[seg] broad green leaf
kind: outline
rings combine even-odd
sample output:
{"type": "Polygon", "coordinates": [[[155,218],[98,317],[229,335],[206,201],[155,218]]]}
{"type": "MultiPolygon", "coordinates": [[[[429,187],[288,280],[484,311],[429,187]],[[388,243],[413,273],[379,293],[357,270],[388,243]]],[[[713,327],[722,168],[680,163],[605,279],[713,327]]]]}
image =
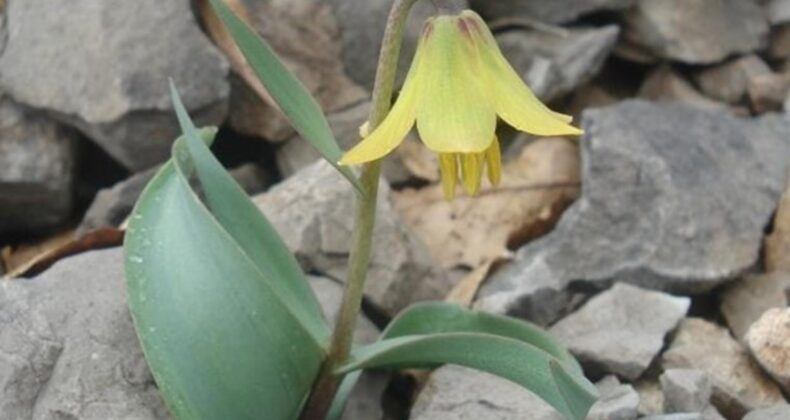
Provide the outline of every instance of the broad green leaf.
{"type": "Polygon", "coordinates": [[[198,132],[188,115],[172,81],[170,87],[175,110],[185,138],[174,142],[173,155],[176,166],[183,178],[188,179],[193,167],[202,187],[208,207],[217,221],[230,234],[251,260],[271,283],[271,287],[275,290],[288,307],[292,309],[308,330],[322,343],[329,338],[329,331],[318,303],[299,265],[277,232],[228,172],[224,169],[205,144],[199,138],[198,132]]]}
{"type": "Polygon", "coordinates": [[[384,340],[356,349],[348,363],[339,369],[337,373],[347,373],[355,370],[371,368],[396,369],[428,366],[449,363],[482,370],[512,381],[533,392],[570,419],[583,420],[596,398],[596,391],[593,385],[577,375],[569,373],[562,363],[548,353],[528,343],[516,339],[490,334],[454,332],[423,335],[408,335],[384,340]]]}
{"type": "Polygon", "coordinates": [[[468,309],[460,305],[440,302],[429,302],[416,304],[406,309],[393,320],[382,335],[382,339],[394,338],[409,335],[419,335],[456,332],[485,333],[515,339],[532,345],[546,352],[555,358],[573,373],[583,376],[582,369],[572,355],[543,330],[528,322],[511,318],[468,309]]]}
{"type": "MultiPolygon", "coordinates": [[[[234,193],[223,194],[214,190],[228,186],[214,178],[215,172],[200,151],[205,146],[190,129],[190,139],[178,139],[174,147],[179,163],[167,162],[145,189],[131,217],[125,244],[127,285],[131,312],[148,364],[173,415],[179,419],[296,419],[325,355],[321,340],[327,326],[315,327],[312,295],[300,295],[302,277],[289,278],[289,268],[262,267],[256,260],[262,252],[280,256],[281,249],[254,249],[279,243],[271,237],[256,243],[249,238],[236,239],[237,229],[228,219],[236,215],[244,225],[245,209],[214,216],[188,183],[194,172],[207,201],[216,208],[223,197],[235,206],[238,200],[234,193]],[[292,305],[296,295],[304,297],[299,306],[292,305]],[[197,156],[192,154],[190,148],[197,150],[197,156]]],[[[260,220],[245,224],[253,234],[270,235],[274,232],[261,228],[260,220]]]]}
{"type": "Polygon", "coordinates": [[[348,401],[363,371],[359,370],[344,376],[336,393],[329,411],[325,420],[340,420],[342,417],[348,401]]]}
{"type": "Polygon", "coordinates": [[[348,167],[338,165],[343,152],[339,146],[318,103],[304,86],[285,66],[265,40],[233,13],[223,0],[210,0],[212,6],[225,25],[250,66],[261,82],[300,135],[321,153],[326,160],[336,168],[359,189],[358,182],[348,167]]]}

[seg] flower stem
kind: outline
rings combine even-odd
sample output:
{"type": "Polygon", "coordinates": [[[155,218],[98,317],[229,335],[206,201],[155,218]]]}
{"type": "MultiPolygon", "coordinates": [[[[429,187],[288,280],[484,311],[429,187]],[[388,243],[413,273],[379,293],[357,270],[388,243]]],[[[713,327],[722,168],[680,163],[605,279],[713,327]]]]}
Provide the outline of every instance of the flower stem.
{"type": "MultiPolygon", "coordinates": [[[[342,377],[334,374],[334,370],[348,359],[351,349],[354,331],[362,303],[364,286],[370,259],[377,201],[381,161],[374,161],[364,165],[360,175],[361,193],[357,197],[354,228],[351,246],[348,271],[341,305],[331,340],[327,357],[316,381],[311,395],[301,416],[301,420],[319,420],[325,418],[340,384],[342,377]]],[[[371,133],[384,119],[390,110],[401,47],[407,19],[410,10],[417,0],[395,0],[390,12],[383,39],[372,97],[372,106],[369,118],[369,129],[371,133]]]]}

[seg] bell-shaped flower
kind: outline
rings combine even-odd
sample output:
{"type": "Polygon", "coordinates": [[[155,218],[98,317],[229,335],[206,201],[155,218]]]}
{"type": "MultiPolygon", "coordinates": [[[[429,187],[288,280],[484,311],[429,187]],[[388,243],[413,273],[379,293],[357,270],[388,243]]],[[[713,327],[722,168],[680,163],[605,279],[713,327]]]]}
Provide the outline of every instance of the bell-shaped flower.
{"type": "Polygon", "coordinates": [[[340,164],[347,165],[372,161],[387,155],[400,144],[415,124],[421,139],[430,150],[438,153],[445,196],[450,200],[454,195],[459,178],[467,193],[472,196],[479,191],[483,173],[487,172],[490,183],[497,185],[501,176],[501,160],[499,142],[495,135],[497,116],[516,129],[535,135],[545,136],[578,135],[583,132],[569,124],[572,118],[552,111],[539,101],[506,60],[485,23],[475,12],[467,10],[458,15],[436,17],[426,21],[412,65],[400,94],[391,111],[381,124],[341,158],[340,164]]]}

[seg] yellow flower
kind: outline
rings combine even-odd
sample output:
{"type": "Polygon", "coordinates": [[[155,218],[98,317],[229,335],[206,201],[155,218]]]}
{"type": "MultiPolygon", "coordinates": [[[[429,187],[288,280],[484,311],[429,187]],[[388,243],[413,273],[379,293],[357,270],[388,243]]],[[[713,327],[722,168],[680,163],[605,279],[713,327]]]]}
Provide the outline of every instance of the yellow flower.
{"type": "Polygon", "coordinates": [[[362,163],[378,159],[389,153],[401,143],[415,124],[422,140],[429,149],[438,153],[445,196],[450,200],[454,195],[457,182],[461,180],[467,193],[472,196],[479,191],[482,175],[486,166],[490,183],[498,185],[501,175],[501,161],[499,143],[495,133],[497,116],[515,128],[534,135],[580,135],[582,131],[570,125],[572,118],[552,111],[539,101],[505,59],[485,23],[475,12],[467,10],[456,16],[439,16],[426,22],[413,62],[402,90],[390,113],[376,129],[342,157],[340,164],[346,165],[362,163]]]}

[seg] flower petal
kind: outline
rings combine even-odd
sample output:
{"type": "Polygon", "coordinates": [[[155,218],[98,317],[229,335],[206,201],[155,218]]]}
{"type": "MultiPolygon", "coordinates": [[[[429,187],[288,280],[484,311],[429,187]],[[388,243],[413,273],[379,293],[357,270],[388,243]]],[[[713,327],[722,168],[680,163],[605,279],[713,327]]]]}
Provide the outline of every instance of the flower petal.
{"type": "Polygon", "coordinates": [[[458,17],[442,16],[435,19],[433,31],[425,42],[424,61],[420,71],[420,79],[423,92],[417,112],[417,127],[421,138],[428,148],[439,153],[469,153],[482,152],[490,145],[496,126],[496,115],[483,90],[483,82],[475,72],[476,55],[473,42],[468,33],[464,33],[459,25],[458,17]]]}
{"type": "Polygon", "coordinates": [[[474,29],[473,34],[480,55],[482,76],[486,80],[488,96],[498,115],[510,125],[520,130],[537,135],[576,135],[583,134],[581,130],[568,124],[572,117],[552,111],[541,102],[527,86],[502,54],[492,34],[483,21],[475,12],[466,11],[462,14],[474,29]]]}
{"type": "MultiPolygon", "coordinates": [[[[357,145],[344,154],[339,164],[344,165],[358,164],[375,160],[384,156],[396,148],[408,134],[415,122],[421,82],[419,76],[424,48],[421,42],[417,49],[414,59],[401,92],[391,111],[380,125],[357,145]]],[[[369,124],[365,123],[360,129],[360,134],[368,134],[369,124]]]]}

